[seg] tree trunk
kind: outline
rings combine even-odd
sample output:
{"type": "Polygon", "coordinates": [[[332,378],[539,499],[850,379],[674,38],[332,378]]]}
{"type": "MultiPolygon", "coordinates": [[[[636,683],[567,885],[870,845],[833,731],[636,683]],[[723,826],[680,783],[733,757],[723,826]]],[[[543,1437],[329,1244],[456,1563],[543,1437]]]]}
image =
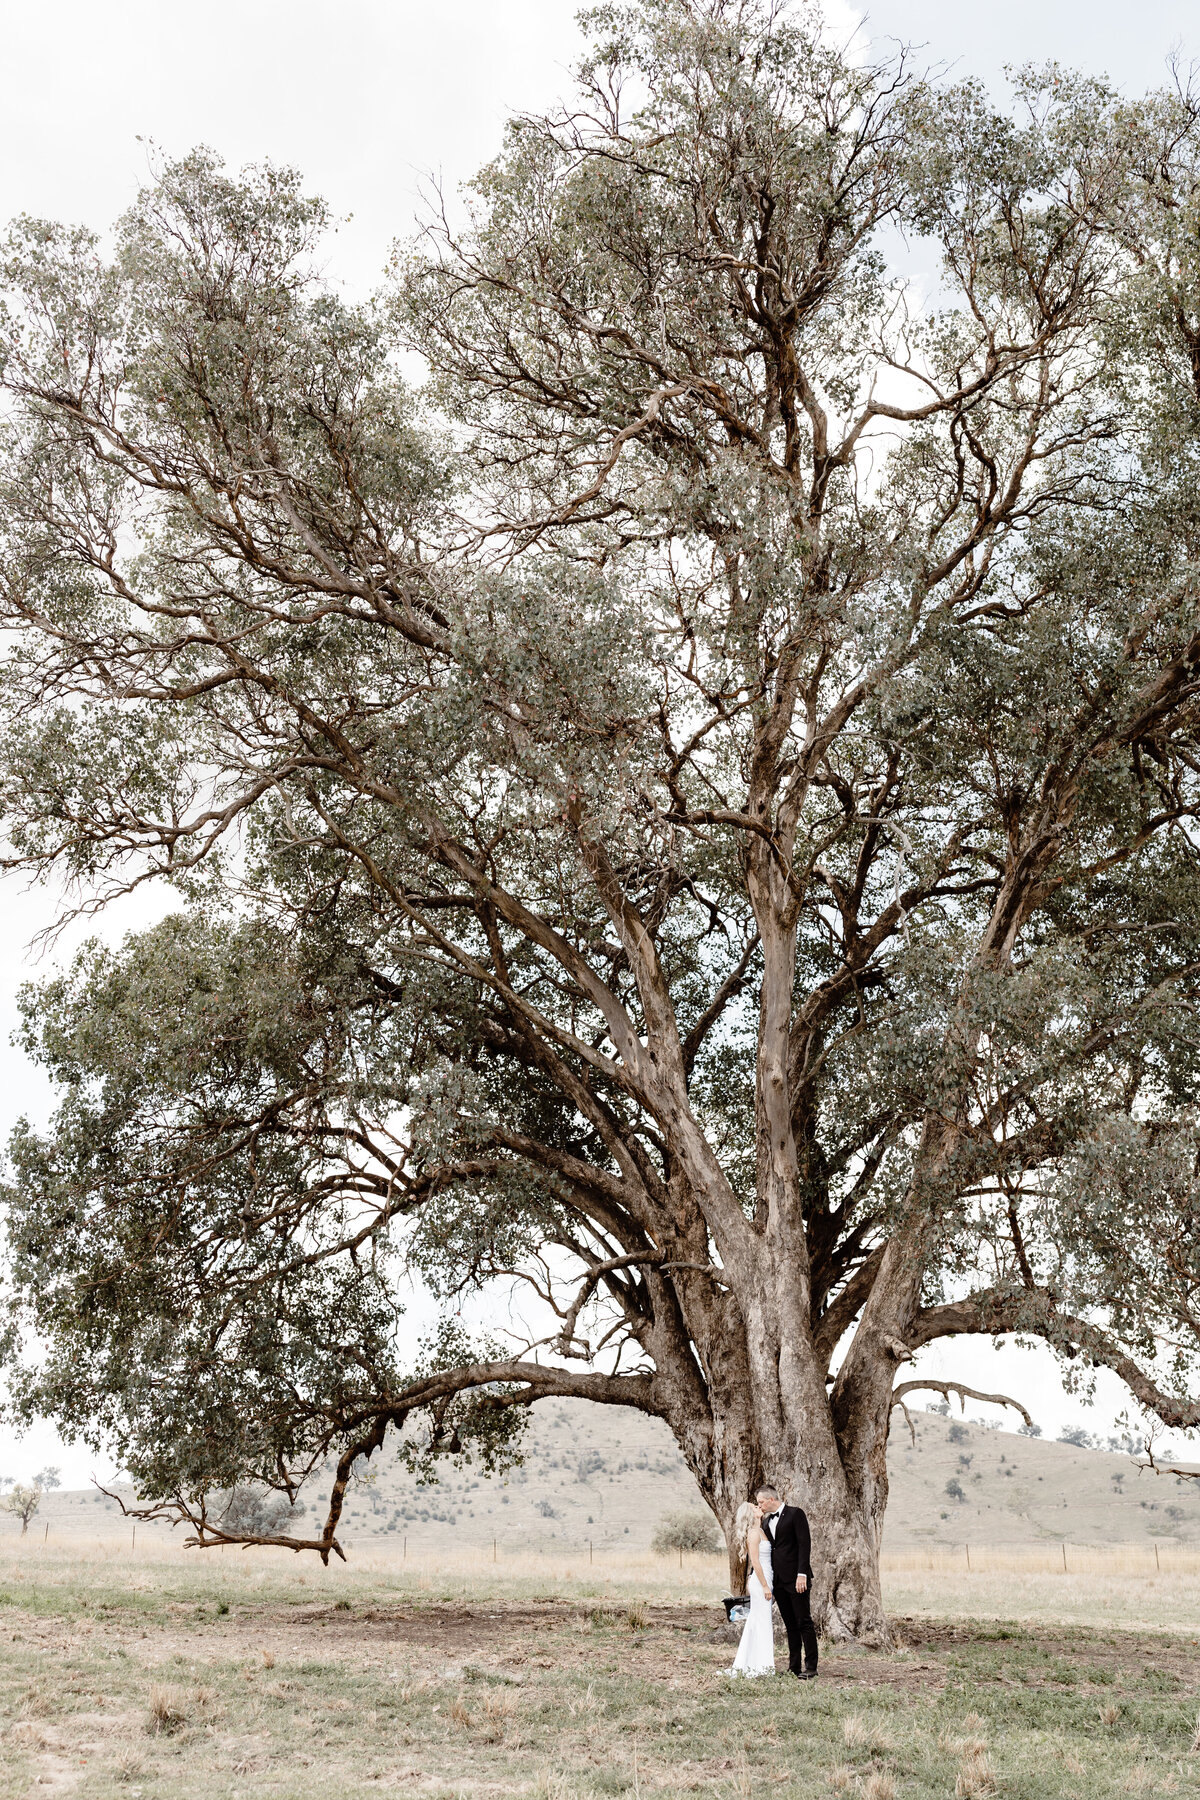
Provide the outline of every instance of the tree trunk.
{"type": "Polygon", "coordinates": [[[797,1407],[794,1391],[787,1406],[778,1386],[763,1406],[762,1396],[743,1391],[725,1404],[710,1390],[712,1437],[725,1444],[759,1445],[756,1457],[733,1467],[714,1458],[696,1458],[697,1422],[668,1419],[703,1495],[722,1526],[728,1548],[730,1593],[743,1593],[747,1564],[735,1548],[734,1523],[738,1509],[764,1481],[772,1482],[786,1502],[802,1507],[810,1522],[814,1579],[812,1605],[817,1631],[834,1641],[855,1641],[885,1648],[890,1642],[879,1573],[879,1551],[886,1486],[887,1417],[860,1422],[852,1444],[843,1447],[835,1431],[831,1405],[824,1391],[797,1407]],[[864,1460],[872,1466],[876,1478],[867,1484],[855,1478],[857,1465],[864,1460]],[[782,1443],[776,1424],[782,1411],[785,1422],[782,1443]]]}
{"type": "Polygon", "coordinates": [[[833,1511],[845,1493],[845,1477],[840,1467],[824,1496],[819,1491],[805,1507],[812,1531],[814,1580],[812,1610],[818,1632],[834,1641],[857,1641],[884,1648],[890,1644],[891,1636],[884,1608],[879,1569],[878,1543],[872,1524],[851,1505],[839,1516],[833,1511]]]}

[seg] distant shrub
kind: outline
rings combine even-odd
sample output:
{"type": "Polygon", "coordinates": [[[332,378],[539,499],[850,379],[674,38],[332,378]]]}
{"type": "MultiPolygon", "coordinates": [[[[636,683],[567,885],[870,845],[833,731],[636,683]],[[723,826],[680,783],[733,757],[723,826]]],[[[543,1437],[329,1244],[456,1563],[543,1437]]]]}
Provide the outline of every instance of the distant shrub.
{"type": "Polygon", "coordinates": [[[944,1491],[948,1497],[958,1502],[965,1502],[966,1498],[965,1491],[957,1478],[951,1478],[945,1485],[944,1491]]]}
{"type": "Polygon", "coordinates": [[[1019,1435],[1031,1438],[1038,1438],[1042,1436],[1042,1428],[1035,1423],[1031,1424],[1023,1424],[1019,1429],[1019,1435]]]}
{"type": "Polygon", "coordinates": [[[655,1529],[650,1547],[657,1553],[683,1551],[715,1554],[721,1549],[721,1539],[715,1522],[709,1515],[698,1513],[673,1513],[664,1516],[655,1529]]]}
{"type": "Polygon", "coordinates": [[[605,1471],[607,1466],[604,1457],[596,1451],[583,1452],[578,1458],[577,1467],[578,1480],[587,1481],[592,1474],[605,1471]]]}
{"type": "Polygon", "coordinates": [[[248,1536],[274,1536],[286,1533],[291,1523],[306,1512],[303,1504],[292,1505],[286,1495],[241,1483],[227,1492],[210,1496],[210,1502],[217,1502],[212,1508],[221,1529],[248,1536]]]}
{"type": "Polygon", "coordinates": [[[961,1423],[955,1422],[950,1427],[948,1435],[950,1443],[961,1443],[969,1441],[970,1433],[967,1427],[961,1423]]]}
{"type": "Polygon", "coordinates": [[[1058,1441],[1075,1447],[1092,1448],[1097,1447],[1094,1438],[1085,1430],[1078,1427],[1071,1427],[1063,1430],[1059,1435],[1058,1441]]]}

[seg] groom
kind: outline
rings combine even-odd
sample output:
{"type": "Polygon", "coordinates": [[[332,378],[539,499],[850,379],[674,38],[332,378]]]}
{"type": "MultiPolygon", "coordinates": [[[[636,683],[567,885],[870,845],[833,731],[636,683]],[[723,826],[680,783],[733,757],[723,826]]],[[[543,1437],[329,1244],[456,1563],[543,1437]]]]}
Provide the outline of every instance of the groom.
{"type": "Polygon", "coordinates": [[[755,1498],[762,1511],[762,1526],[772,1545],[772,1586],[788,1639],[790,1673],[803,1681],[816,1679],[818,1659],[817,1639],[811,1616],[811,1589],[812,1581],[810,1528],[805,1514],[800,1508],[783,1504],[773,1487],[763,1486],[757,1490],[755,1498]]]}

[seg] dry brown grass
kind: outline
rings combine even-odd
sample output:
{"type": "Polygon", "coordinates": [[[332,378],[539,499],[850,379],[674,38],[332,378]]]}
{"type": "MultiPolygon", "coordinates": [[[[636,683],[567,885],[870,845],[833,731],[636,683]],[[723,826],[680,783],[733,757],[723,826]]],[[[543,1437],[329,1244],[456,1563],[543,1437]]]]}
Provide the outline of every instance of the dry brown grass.
{"type": "Polygon", "coordinates": [[[878,1720],[870,1721],[858,1713],[853,1713],[842,1721],[842,1738],[847,1750],[866,1752],[876,1756],[886,1755],[893,1747],[891,1739],[878,1720]]]}
{"type": "MultiPolygon", "coordinates": [[[[484,1703],[484,1712],[488,1727],[487,1742],[501,1742],[512,1725],[517,1713],[517,1705],[513,1695],[501,1692],[486,1696],[484,1703]]],[[[575,1716],[583,1709],[576,1709],[575,1716]]]]}
{"type": "Polygon", "coordinates": [[[153,1734],[176,1732],[186,1723],[187,1713],[183,1697],[178,1688],[163,1684],[154,1684],[150,1689],[146,1729],[153,1734]]]}
{"type": "Polygon", "coordinates": [[[1124,1578],[1200,1576],[1200,1549],[1175,1543],[1159,1543],[1157,1554],[1154,1544],[1080,1545],[1058,1542],[1034,1546],[981,1546],[938,1548],[885,1551],[880,1559],[885,1575],[939,1574],[952,1578],[968,1574],[1030,1576],[1097,1576],[1124,1578]]]}
{"type": "Polygon", "coordinates": [[[116,1757],[112,1769],[112,1776],[115,1782],[123,1784],[139,1782],[145,1776],[146,1766],[143,1760],[135,1751],[123,1751],[116,1757]]]}
{"type": "MultiPolygon", "coordinates": [[[[643,1550],[597,1547],[590,1556],[587,1545],[541,1546],[537,1551],[500,1547],[494,1563],[490,1547],[469,1546],[466,1556],[450,1547],[411,1544],[408,1556],[389,1541],[367,1540],[349,1546],[349,1567],[378,1574],[442,1572],[469,1562],[477,1577],[541,1576],[557,1570],[569,1579],[652,1578],[655,1590],[686,1591],[702,1579],[711,1589],[711,1574],[725,1570],[725,1556],[684,1552],[682,1571],[675,1553],[668,1559],[643,1550]]],[[[177,1536],[140,1528],[135,1547],[126,1531],[74,1532],[44,1545],[0,1532],[0,1547],[29,1558],[78,1558],[149,1570],[163,1561],[244,1563],[252,1571],[268,1565],[298,1569],[312,1580],[318,1574],[318,1564],[298,1564],[291,1552],[262,1547],[249,1558],[237,1547],[198,1552],[184,1550],[177,1536]]],[[[1056,1540],[1038,1545],[970,1545],[969,1554],[963,1545],[884,1549],[880,1562],[885,1575],[941,1574],[955,1580],[962,1574],[1063,1575],[1063,1543],[1056,1540]]],[[[1159,1574],[1170,1578],[1200,1576],[1200,1546],[1160,1540],[1156,1551],[1154,1543],[1066,1544],[1067,1574],[1139,1578],[1159,1574]]]]}
{"type": "Polygon", "coordinates": [[[976,1738],[964,1744],[954,1790],[957,1800],[986,1800],[997,1792],[996,1776],[985,1741],[976,1738]]]}
{"type": "Polygon", "coordinates": [[[854,1712],[842,1721],[842,1738],[848,1749],[864,1749],[871,1741],[871,1731],[862,1715],[854,1712]]]}
{"type": "Polygon", "coordinates": [[[906,1552],[882,1557],[884,1595],[893,1613],[929,1618],[952,1616],[1052,1624],[1091,1625],[1142,1630],[1194,1630],[1200,1620],[1200,1555],[1174,1546],[1162,1550],[1157,1568],[1152,1547],[1068,1547],[1068,1570],[1063,1571],[1060,1545],[1057,1549],[981,1551],[972,1546],[968,1571],[965,1552],[906,1552]]]}
{"type": "Polygon", "coordinates": [[[5,1735],[10,1743],[30,1749],[40,1749],[45,1747],[48,1741],[45,1729],[41,1724],[31,1718],[21,1718],[11,1725],[5,1735]]]}

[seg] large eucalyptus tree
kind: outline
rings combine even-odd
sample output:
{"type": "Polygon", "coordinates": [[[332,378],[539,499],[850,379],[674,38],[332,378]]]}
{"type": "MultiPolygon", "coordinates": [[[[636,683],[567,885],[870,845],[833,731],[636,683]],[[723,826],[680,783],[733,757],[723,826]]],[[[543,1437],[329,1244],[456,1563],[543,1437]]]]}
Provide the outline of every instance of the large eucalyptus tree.
{"type": "Polygon", "coordinates": [[[769,1475],[815,1518],[818,1613],[831,1633],[886,1638],[877,1569],[889,1417],[915,1351],[954,1333],[1022,1333],[1122,1377],[1139,1405],[1176,1428],[1197,1426],[1197,865],[1200,517],[1200,120],[1187,92],[1131,103],[1057,72],[1019,84],[1011,117],[971,86],[939,89],[831,50],[816,19],[755,0],[646,0],[596,14],[575,100],[558,117],[516,120],[459,226],[430,228],[374,309],[344,305],[312,273],[324,212],[276,169],[230,179],[207,153],[164,168],[121,225],[111,257],[88,234],[24,220],[8,244],[0,598],[5,624],[3,788],[12,863],[70,874],[89,903],[153,877],[176,885],[181,910],[113,952],[96,948],[28,998],[28,1038],[64,1095],[50,1131],[18,1133],[9,1201],[15,1319],[38,1334],[17,1403],[114,1439],[144,1494],[194,1518],[202,1543],[229,1536],[201,1496],[249,1477],[292,1491],[309,1469],[338,1461],[327,1524],[308,1544],[329,1556],[350,1470],[385,1441],[507,1456],[523,1409],[543,1395],[581,1395],[663,1417],[721,1523],[769,1475]],[[501,1275],[531,1283],[551,1334],[539,1345],[471,1345],[454,1315],[465,1292],[501,1275]],[[447,1328],[407,1359],[396,1293],[406,1263],[447,1297],[447,1328]],[[429,386],[411,397],[396,374],[401,347],[423,357],[429,386]]]}

